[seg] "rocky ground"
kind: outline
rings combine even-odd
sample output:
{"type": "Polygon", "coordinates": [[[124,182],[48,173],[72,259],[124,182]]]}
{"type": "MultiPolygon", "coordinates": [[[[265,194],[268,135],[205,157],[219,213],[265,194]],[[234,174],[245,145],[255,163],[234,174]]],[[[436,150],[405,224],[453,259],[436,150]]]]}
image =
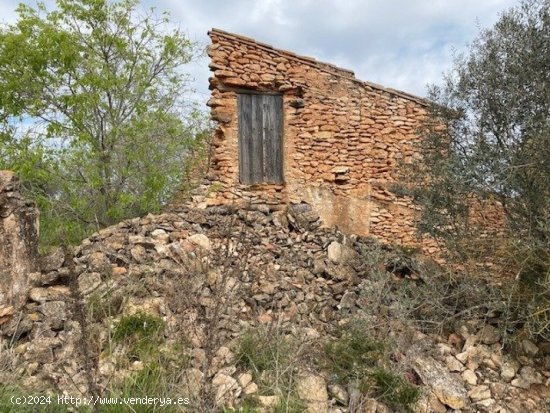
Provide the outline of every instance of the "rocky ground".
{"type": "Polygon", "coordinates": [[[427,298],[424,291],[438,291],[423,270],[430,267],[404,253],[385,248],[368,238],[348,237],[334,229],[321,228],[319,219],[306,203],[275,211],[264,204],[238,210],[227,207],[201,209],[181,208],[165,214],[128,220],[98,232],[75,248],[56,251],[42,260],[41,271],[28,275],[33,284],[22,312],[0,307],[0,383],[18,383],[28,391],[44,390],[73,395],[105,394],[149,367],[152,358],[175,373],[170,389],[193,399],[189,411],[210,411],[235,408],[254,401],[253,411],[384,412],[412,410],[416,412],[546,412],[550,410],[550,343],[536,343],[526,338],[516,338],[515,352],[509,352],[491,307],[483,305],[485,292],[479,291],[481,304],[427,298]],[[407,384],[421,391],[416,403],[401,406],[372,389],[356,387],[361,378],[346,381],[334,375],[316,352],[328,342],[339,339],[350,324],[358,324],[373,341],[384,343],[380,364],[404,378],[407,384]],[[281,375],[269,376],[254,364],[243,362],[242,336],[260,331],[274,331],[272,343],[278,338],[292,338],[297,356],[281,375]],[[302,404],[294,409],[278,410],[282,396],[272,377],[287,377],[292,372],[292,392],[302,404]],[[446,324],[441,317],[432,322],[426,310],[443,308],[446,324]],[[464,312],[470,303],[477,312],[464,312]],[[140,334],[148,340],[135,341],[140,334]],[[428,328],[431,322],[439,328],[428,328]]]}

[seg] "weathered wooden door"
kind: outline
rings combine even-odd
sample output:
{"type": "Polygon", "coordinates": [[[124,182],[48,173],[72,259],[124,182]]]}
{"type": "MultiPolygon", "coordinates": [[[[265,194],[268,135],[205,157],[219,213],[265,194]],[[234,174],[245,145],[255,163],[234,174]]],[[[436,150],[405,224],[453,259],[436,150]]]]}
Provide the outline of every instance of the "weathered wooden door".
{"type": "Polygon", "coordinates": [[[239,161],[239,172],[240,182],[244,184],[273,183],[279,184],[283,183],[283,103],[281,95],[254,94],[238,94],[239,161]]]}

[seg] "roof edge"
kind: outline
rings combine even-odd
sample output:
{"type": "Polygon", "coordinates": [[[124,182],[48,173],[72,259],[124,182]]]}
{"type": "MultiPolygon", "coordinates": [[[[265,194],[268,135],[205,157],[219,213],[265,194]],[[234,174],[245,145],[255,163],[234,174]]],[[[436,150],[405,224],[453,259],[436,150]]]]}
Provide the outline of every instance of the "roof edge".
{"type": "Polygon", "coordinates": [[[368,81],[364,81],[356,78],[355,73],[351,70],[339,67],[330,63],[319,61],[312,57],[300,55],[290,51],[273,47],[272,45],[258,41],[254,39],[243,35],[232,33],[217,28],[213,28],[207,33],[210,37],[212,34],[231,39],[237,40],[284,56],[301,62],[317,68],[326,72],[346,78],[362,85],[400,97],[420,104],[424,106],[429,106],[433,103],[425,98],[411,94],[407,92],[387,87],[368,81]]]}

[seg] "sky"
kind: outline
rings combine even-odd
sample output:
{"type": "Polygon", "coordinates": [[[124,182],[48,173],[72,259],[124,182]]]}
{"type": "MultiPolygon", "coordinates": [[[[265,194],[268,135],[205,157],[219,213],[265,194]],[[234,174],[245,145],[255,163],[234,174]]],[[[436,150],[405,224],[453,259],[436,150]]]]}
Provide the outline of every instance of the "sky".
{"type": "MultiPolygon", "coordinates": [[[[154,6],[158,12],[168,12],[174,24],[184,30],[191,39],[206,47],[209,42],[207,31],[213,27],[254,38],[265,43],[353,70],[357,78],[422,96],[427,94],[427,84],[440,84],[443,73],[451,70],[454,54],[468,51],[468,45],[476,36],[481,28],[489,28],[498,18],[500,12],[517,4],[516,0],[226,0],[142,0],[141,7],[147,8],[154,6]]],[[[208,98],[208,58],[204,57],[191,64],[186,69],[194,79],[191,86],[195,89],[194,100],[205,102],[208,98]]],[[[11,23],[16,21],[15,9],[20,0],[0,0],[0,22],[11,23]]],[[[32,5],[36,4],[35,0],[22,2],[32,5]]],[[[54,3],[50,0],[46,0],[47,6],[54,3]]]]}

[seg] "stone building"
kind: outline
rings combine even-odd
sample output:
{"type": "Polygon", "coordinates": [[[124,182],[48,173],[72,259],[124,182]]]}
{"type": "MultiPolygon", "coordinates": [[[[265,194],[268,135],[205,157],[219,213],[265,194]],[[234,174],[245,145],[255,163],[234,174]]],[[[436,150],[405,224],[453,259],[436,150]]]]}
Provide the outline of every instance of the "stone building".
{"type": "MultiPolygon", "coordinates": [[[[208,50],[213,76],[210,80],[211,98],[208,103],[217,126],[213,141],[212,169],[218,188],[207,201],[211,204],[234,203],[266,203],[274,205],[304,201],[313,205],[326,225],[336,225],[345,232],[374,236],[386,243],[406,245],[421,245],[413,223],[419,210],[408,197],[391,190],[399,180],[401,163],[412,163],[416,156],[414,146],[418,138],[416,131],[428,108],[429,102],[407,93],[356,79],[353,72],[270,46],[246,37],[213,28],[209,33],[212,43],[208,50]]],[[[422,244],[427,253],[434,248],[433,244],[424,240],[422,244]]]]}

